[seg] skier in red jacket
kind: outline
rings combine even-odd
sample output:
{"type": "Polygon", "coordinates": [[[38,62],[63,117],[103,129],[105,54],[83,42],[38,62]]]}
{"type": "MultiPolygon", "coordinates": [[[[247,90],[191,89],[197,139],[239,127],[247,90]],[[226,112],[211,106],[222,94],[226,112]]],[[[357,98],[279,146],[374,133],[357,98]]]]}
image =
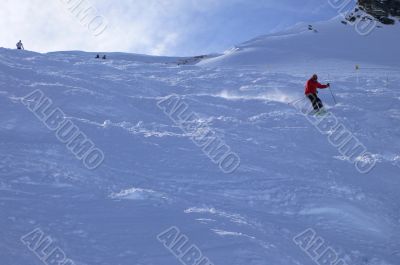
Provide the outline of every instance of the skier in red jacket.
{"type": "Polygon", "coordinates": [[[305,87],[305,94],[309,99],[311,102],[315,111],[319,111],[319,110],[323,109],[323,104],[321,100],[318,96],[318,92],[317,90],[318,88],[323,89],[330,87],[330,84],[323,85],[318,82],[318,77],[315,73],[310,80],[308,80],[305,87]]]}

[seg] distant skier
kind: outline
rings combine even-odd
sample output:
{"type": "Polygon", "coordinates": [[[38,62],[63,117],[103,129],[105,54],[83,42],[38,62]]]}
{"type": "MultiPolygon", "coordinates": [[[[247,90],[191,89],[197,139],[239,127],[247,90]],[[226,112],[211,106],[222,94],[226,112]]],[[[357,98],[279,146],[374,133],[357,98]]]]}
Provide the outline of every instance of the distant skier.
{"type": "Polygon", "coordinates": [[[24,50],[24,47],[21,40],[19,40],[19,41],[16,45],[18,50],[24,50]]]}
{"type": "Polygon", "coordinates": [[[107,58],[105,54],[102,58],[104,60],[108,59],[107,58]]]}
{"type": "Polygon", "coordinates": [[[307,97],[311,102],[315,111],[319,111],[323,109],[323,104],[321,100],[318,96],[318,92],[317,90],[318,88],[323,89],[330,87],[329,83],[325,85],[319,83],[318,81],[318,77],[315,73],[307,82],[305,88],[305,94],[307,97]]]}
{"type": "Polygon", "coordinates": [[[100,59],[100,55],[98,53],[95,58],[96,59],[100,59]]]}

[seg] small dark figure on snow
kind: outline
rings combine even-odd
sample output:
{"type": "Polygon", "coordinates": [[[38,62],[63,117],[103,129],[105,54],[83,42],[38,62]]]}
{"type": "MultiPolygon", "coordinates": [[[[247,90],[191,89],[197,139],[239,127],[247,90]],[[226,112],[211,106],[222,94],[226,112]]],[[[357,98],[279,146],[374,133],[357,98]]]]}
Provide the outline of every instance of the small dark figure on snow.
{"type": "Polygon", "coordinates": [[[19,41],[16,45],[17,49],[20,50],[24,50],[24,47],[21,40],[19,40],[19,41]]]}
{"type": "Polygon", "coordinates": [[[96,59],[100,59],[100,55],[98,53],[95,58],[96,59]]]}
{"type": "Polygon", "coordinates": [[[102,58],[104,60],[108,59],[107,58],[105,54],[102,58]]]}
{"type": "Polygon", "coordinates": [[[315,111],[318,111],[324,108],[323,104],[321,100],[318,96],[318,93],[317,89],[324,89],[330,87],[330,84],[323,85],[318,82],[318,77],[315,73],[310,80],[308,80],[305,87],[305,94],[307,97],[311,102],[315,111]]]}

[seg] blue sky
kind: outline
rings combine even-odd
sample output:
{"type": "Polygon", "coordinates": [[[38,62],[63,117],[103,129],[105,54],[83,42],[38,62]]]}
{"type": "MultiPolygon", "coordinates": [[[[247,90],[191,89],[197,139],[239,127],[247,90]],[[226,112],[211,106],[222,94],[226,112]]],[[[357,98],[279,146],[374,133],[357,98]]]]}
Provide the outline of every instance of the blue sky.
{"type": "Polygon", "coordinates": [[[61,50],[116,51],[161,55],[194,55],[215,52],[221,52],[237,44],[257,36],[282,29],[300,21],[310,22],[328,19],[337,15],[337,11],[330,6],[327,0],[193,0],[54,0],[50,1],[36,0],[2,0],[2,7],[0,13],[0,46],[14,48],[17,41],[22,39],[27,49],[41,52],[61,50]],[[102,24],[108,27],[97,37],[82,23],[71,10],[72,2],[84,1],[81,6],[92,7],[90,16],[97,16],[101,17],[102,24]]]}

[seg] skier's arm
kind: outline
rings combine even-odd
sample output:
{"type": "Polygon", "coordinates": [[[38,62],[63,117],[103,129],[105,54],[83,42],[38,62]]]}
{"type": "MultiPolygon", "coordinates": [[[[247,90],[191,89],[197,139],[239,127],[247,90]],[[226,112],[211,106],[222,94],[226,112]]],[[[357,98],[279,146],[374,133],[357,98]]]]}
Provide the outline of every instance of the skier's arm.
{"type": "Polygon", "coordinates": [[[317,83],[317,87],[321,89],[324,89],[329,87],[330,86],[329,82],[327,85],[323,85],[319,83],[317,83]]]}

